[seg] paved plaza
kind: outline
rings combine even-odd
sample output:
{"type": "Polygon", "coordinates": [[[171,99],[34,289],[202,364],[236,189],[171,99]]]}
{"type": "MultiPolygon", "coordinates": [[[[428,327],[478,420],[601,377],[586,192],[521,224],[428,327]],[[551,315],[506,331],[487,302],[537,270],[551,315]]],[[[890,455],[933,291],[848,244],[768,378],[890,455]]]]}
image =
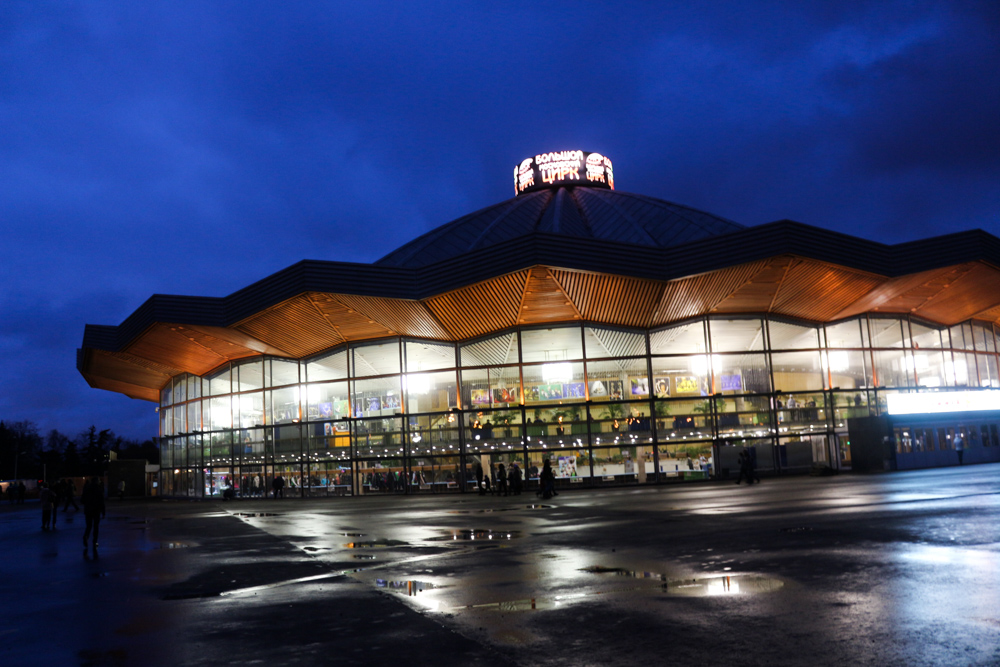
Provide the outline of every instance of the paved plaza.
{"type": "Polygon", "coordinates": [[[753,487],[720,482],[563,493],[545,502],[532,495],[501,497],[470,495],[238,501],[109,501],[97,553],[82,550],[83,512],[60,513],[56,531],[42,532],[38,504],[0,508],[0,543],[5,558],[0,585],[4,621],[0,626],[0,664],[121,665],[320,664],[559,665],[1000,665],[1000,464],[866,476],[768,478],[753,487]]]}

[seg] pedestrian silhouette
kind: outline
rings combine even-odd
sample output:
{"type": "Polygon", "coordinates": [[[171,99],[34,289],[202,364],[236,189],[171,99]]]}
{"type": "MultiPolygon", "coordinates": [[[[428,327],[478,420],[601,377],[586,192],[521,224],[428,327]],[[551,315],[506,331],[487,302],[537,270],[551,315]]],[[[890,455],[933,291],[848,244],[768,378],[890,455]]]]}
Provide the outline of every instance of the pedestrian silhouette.
{"type": "Polygon", "coordinates": [[[86,524],[83,540],[84,550],[87,546],[88,538],[92,537],[92,545],[95,551],[98,546],[99,530],[100,521],[106,516],[106,510],[104,496],[104,488],[99,478],[95,476],[85,484],[81,497],[81,503],[84,508],[86,524]]]}

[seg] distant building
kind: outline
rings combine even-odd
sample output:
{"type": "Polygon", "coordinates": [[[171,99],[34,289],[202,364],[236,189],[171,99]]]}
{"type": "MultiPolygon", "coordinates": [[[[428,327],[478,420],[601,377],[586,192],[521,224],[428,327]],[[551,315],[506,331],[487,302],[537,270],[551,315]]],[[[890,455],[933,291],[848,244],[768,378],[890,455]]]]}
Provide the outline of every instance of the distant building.
{"type": "MultiPolygon", "coordinates": [[[[975,392],[988,408],[954,418],[941,437],[936,425],[920,432],[921,451],[946,451],[965,428],[966,461],[1000,459],[998,400],[997,325],[1000,321],[1000,239],[977,230],[890,246],[785,220],[749,228],[702,211],[640,195],[615,192],[610,161],[600,155],[569,151],[526,159],[513,173],[518,196],[443,225],[370,264],[305,260],[224,298],[155,295],[118,326],[87,325],[77,366],[90,385],[159,404],[161,447],[161,495],[263,495],[279,474],[289,496],[468,490],[475,487],[477,464],[489,478],[495,465],[516,463],[529,483],[548,457],[562,484],[588,486],[660,482],[734,473],[739,448],[753,446],[760,471],[849,467],[848,420],[887,413],[889,397],[915,393],[975,392]]],[[[901,431],[889,445],[904,459],[915,451],[901,431]]],[[[905,429],[906,417],[887,427],[905,429]]],[[[946,464],[945,456],[919,465],[946,464]]]]}

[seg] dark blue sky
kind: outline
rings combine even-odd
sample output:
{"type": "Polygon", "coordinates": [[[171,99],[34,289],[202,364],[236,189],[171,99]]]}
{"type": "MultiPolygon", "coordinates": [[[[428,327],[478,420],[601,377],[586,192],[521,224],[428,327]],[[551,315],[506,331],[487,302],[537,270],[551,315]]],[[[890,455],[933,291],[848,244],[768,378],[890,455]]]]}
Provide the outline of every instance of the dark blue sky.
{"type": "Polygon", "coordinates": [[[749,225],[785,218],[890,243],[978,227],[1000,236],[1000,2],[931,2],[505,2],[500,9],[480,10],[468,2],[138,2],[3,1],[0,13],[0,420],[28,419],[73,435],[91,424],[137,439],[156,434],[154,405],[88,387],[74,366],[85,323],[118,324],[153,293],[223,296],[301,259],[371,261],[439,224],[513,196],[511,170],[521,159],[542,151],[572,149],[602,152],[614,161],[617,188],[694,206],[749,225]]]}

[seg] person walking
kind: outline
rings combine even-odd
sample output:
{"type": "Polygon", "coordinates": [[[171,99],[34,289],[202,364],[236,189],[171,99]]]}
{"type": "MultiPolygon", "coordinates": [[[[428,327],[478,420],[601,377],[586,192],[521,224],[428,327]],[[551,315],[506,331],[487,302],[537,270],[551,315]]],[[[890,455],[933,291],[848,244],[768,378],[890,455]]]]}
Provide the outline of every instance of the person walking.
{"type": "Polygon", "coordinates": [[[740,452],[737,460],[739,467],[739,475],[736,483],[738,486],[745,477],[749,486],[752,485],[754,481],[753,476],[751,458],[749,450],[744,447],[740,452]]]}
{"type": "Polygon", "coordinates": [[[117,489],[119,500],[123,502],[125,495],[125,479],[120,479],[117,485],[117,489]]]}
{"type": "Polygon", "coordinates": [[[84,509],[86,524],[83,540],[84,549],[87,549],[88,539],[92,536],[92,545],[95,551],[98,546],[99,528],[100,521],[106,516],[106,511],[103,485],[98,477],[94,476],[85,485],[81,495],[81,503],[84,509]]]}
{"type": "Polygon", "coordinates": [[[496,483],[496,491],[498,495],[508,496],[507,472],[504,464],[500,463],[497,468],[496,483]]]}
{"type": "Polygon", "coordinates": [[[49,530],[50,526],[55,527],[52,523],[52,516],[54,501],[54,492],[43,482],[40,487],[39,496],[42,512],[42,530],[49,530]]]}
{"type": "Polygon", "coordinates": [[[70,504],[72,504],[76,512],[80,509],[75,499],[76,489],[74,481],[70,478],[66,478],[64,481],[64,503],[63,512],[67,511],[70,504]]]}
{"type": "Polygon", "coordinates": [[[477,462],[475,472],[477,483],[477,488],[479,492],[479,495],[485,495],[485,488],[483,484],[484,472],[481,463],[477,462]]]}
{"type": "Polygon", "coordinates": [[[958,463],[960,466],[963,465],[963,457],[965,445],[963,436],[960,430],[956,435],[954,439],[954,448],[957,454],[958,459],[958,463]]]}
{"type": "Polygon", "coordinates": [[[544,459],[543,468],[540,475],[540,490],[543,499],[548,499],[558,494],[554,489],[555,476],[551,466],[551,461],[548,459],[544,459]]]}

